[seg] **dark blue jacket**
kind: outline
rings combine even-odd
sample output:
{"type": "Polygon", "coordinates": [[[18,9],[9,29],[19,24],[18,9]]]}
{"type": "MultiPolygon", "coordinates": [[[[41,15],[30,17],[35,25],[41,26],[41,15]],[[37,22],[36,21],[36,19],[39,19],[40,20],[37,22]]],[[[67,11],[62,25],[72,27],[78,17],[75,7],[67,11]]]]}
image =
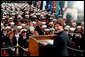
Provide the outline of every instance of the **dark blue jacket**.
{"type": "Polygon", "coordinates": [[[58,35],[55,37],[53,45],[48,44],[47,46],[51,46],[49,47],[53,48],[54,52],[54,56],[70,56],[68,55],[67,46],[71,44],[70,43],[69,36],[63,31],[60,32],[56,34],[58,35]]]}

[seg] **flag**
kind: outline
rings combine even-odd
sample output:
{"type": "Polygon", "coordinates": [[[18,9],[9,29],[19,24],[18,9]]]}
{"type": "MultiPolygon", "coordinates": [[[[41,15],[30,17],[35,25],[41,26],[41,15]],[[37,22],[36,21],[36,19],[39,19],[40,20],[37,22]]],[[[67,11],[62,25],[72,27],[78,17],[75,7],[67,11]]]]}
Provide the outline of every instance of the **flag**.
{"type": "Polygon", "coordinates": [[[65,1],[63,9],[63,18],[67,19],[66,18],[67,12],[66,13],[67,9],[67,3],[69,2],[65,1]]]}
{"type": "Polygon", "coordinates": [[[32,2],[35,8],[37,5],[37,1],[35,1],[32,2]]]}
{"type": "Polygon", "coordinates": [[[52,1],[48,1],[47,4],[47,11],[52,13],[52,1]]]}
{"type": "Polygon", "coordinates": [[[56,11],[56,1],[53,1],[53,13],[57,12],[56,11]]]}
{"type": "Polygon", "coordinates": [[[43,10],[47,9],[46,8],[46,1],[43,1],[43,10]]]}
{"type": "Polygon", "coordinates": [[[40,10],[42,10],[43,6],[43,1],[41,1],[40,10]]]}
{"type": "Polygon", "coordinates": [[[61,1],[60,4],[61,10],[61,12],[62,18],[64,13],[63,10],[64,6],[65,2],[66,1],[61,1]]]}
{"type": "Polygon", "coordinates": [[[59,5],[59,1],[57,1],[56,4],[57,4],[56,7],[56,16],[57,18],[59,14],[60,16],[60,11],[61,9],[59,5]]]}
{"type": "Polygon", "coordinates": [[[46,1],[46,11],[48,7],[48,1],[46,1]]]}
{"type": "Polygon", "coordinates": [[[40,8],[41,6],[41,1],[38,1],[37,4],[37,8],[41,9],[40,8]]]}
{"type": "Polygon", "coordinates": [[[56,14],[57,18],[59,15],[63,16],[63,13],[64,1],[57,1],[57,5],[56,14]]]}

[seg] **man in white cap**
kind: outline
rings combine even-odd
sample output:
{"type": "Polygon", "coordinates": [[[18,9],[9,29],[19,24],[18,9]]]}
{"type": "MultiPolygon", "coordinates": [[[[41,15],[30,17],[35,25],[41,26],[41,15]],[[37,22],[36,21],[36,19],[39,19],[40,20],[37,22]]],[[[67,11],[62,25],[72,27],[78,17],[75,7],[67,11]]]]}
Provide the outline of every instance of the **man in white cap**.
{"type": "Polygon", "coordinates": [[[53,24],[55,24],[57,20],[55,19],[52,20],[53,24]]]}
{"type": "Polygon", "coordinates": [[[9,22],[13,22],[14,19],[11,17],[9,18],[9,22]]]}
{"type": "Polygon", "coordinates": [[[36,20],[37,26],[35,27],[35,31],[37,31],[39,35],[44,35],[44,32],[42,28],[42,24],[41,20],[36,20]]]}
{"type": "Polygon", "coordinates": [[[45,35],[49,35],[50,33],[50,29],[46,29],[48,28],[44,29],[45,33],[45,35]]]}
{"type": "Polygon", "coordinates": [[[68,34],[71,41],[73,40],[73,37],[75,33],[74,34],[75,28],[71,27],[70,26],[69,33],[68,34]]]}
{"type": "Polygon", "coordinates": [[[14,22],[10,22],[10,26],[13,27],[14,27],[15,23],[14,22]]]}
{"type": "Polygon", "coordinates": [[[15,23],[14,22],[10,22],[10,26],[13,32],[14,28],[15,23]]]}
{"type": "Polygon", "coordinates": [[[81,33],[82,30],[82,26],[77,26],[76,31],[77,33],[77,31],[81,33]]]}
{"type": "Polygon", "coordinates": [[[71,27],[70,29],[70,33],[74,33],[75,29],[76,28],[71,27]]]}
{"type": "Polygon", "coordinates": [[[22,26],[16,26],[16,27],[18,31],[20,35],[22,33],[20,32],[22,28],[22,26]]]}
{"type": "Polygon", "coordinates": [[[68,24],[64,29],[67,34],[69,33],[70,27],[68,24]]]}
{"type": "Polygon", "coordinates": [[[82,26],[84,26],[84,22],[82,20],[81,25],[82,26]]]}
{"type": "MultiPolygon", "coordinates": [[[[28,40],[29,38],[27,34],[27,30],[26,29],[22,29],[21,31],[21,35],[19,41],[19,45],[25,49],[23,50],[27,50],[28,48],[28,40]]],[[[26,52],[21,49],[20,50],[20,56],[21,54],[23,57],[24,54],[26,52]]]]}
{"type": "Polygon", "coordinates": [[[26,24],[23,23],[21,24],[22,28],[26,28],[26,24]]]}
{"type": "Polygon", "coordinates": [[[45,23],[47,22],[42,22],[43,25],[47,24],[45,23]]]}
{"type": "Polygon", "coordinates": [[[22,29],[22,26],[17,26],[17,29],[22,29]]]}
{"type": "Polygon", "coordinates": [[[47,28],[47,25],[42,25],[41,27],[43,30],[47,28]]]}
{"type": "Polygon", "coordinates": [[[29,15],[25,15],[26,18],[29,18],[29,15]]]}
{"type": "Polygon", "coordinates": [[[77,24],[75,23],[77,22],[73,22],[72,25],[74,28],[75,28],[77,24]]]}
{"type": "Polygon", "coordinates": [[[48,26],[49,28],[53,28],[54,26],[53,22],[49,22],[48,26]]]}
{"type": "Polygon", "coordinates": [[[6,31],[10,31],[11,29],[11,27],[9,26],[7,26],[4,28],[8,30],[6,31]]]}
{"type": "Polygon", "coordinates": [[[32,22],[32,23],[35,28],[37,25],[35,21],[32,22]]]}
{"type": "Polygon", "coordinates": [[[5,24],[1,23],[1,32],[2,30],[3,28],[4,30],[4,25],[5,24]]]}

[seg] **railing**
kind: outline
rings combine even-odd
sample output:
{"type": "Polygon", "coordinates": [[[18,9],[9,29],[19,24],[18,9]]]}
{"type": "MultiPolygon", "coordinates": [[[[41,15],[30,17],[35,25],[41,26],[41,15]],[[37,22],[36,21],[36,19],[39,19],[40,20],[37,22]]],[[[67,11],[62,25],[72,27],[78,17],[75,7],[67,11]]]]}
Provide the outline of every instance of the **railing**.
{"type": "Polygon", "coordinates": [[[9,56],[9,54],[5,51],[8,49],[15,48],[16,52],[16,55],[13,56],[19,56],[19,49],[20,47],[23,51],[27,52],[29,50],[27,49],[26,49],[20,46],[15,46],[11,47],[1,48],[1,56],[9,56]],[[4,53],[5,54],[2,54],[2,50],[4,53]]]}
{"type": "Polygon", "coordinates": [[[84,50],[80,50],[69,47],[66,47],[69,49],[73,51],[84,53],[84,50]]]}
{"type": "MultiPolygon", "coordinates": [[[[80,54],[80,56],[83,56],[84,54],[84,50],[80,50],[69,47],[68,48],[69,50],[74,52],[75,53],[76,52],[80,54]]],[[[20,48],[26,52],[28,52],[28,49],[26,49],[20,46],[13,46],[13,47],[1,48],[1,51],[4,50],[5,52],[6,49],[15,48],[20,48]]],[[[19,56],[18,52],[20,51],[15,52],[18,53],[14,56],[18,56],[17,55],[19,56]]],[[[2,56],[7,56],[9,56],[5,54],[3,55],[2,54],[2,52],[1,55],[2,56]]],[[[70,55],[73,56],[77,56],[75,55],[70,55]]]]}
{"type": "Polygon", "coordinates": [[[66,48],[68,48],[69,56],[84,56],[84,50],[80,50],[69,47],[66,48]]]}

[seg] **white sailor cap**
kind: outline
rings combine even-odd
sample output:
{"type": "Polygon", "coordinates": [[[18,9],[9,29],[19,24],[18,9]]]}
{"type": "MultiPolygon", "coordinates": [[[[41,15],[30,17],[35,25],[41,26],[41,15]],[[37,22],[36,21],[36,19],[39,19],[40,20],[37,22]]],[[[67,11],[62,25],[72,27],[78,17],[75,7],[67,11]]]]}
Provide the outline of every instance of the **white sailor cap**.
{"type": "Polygon", "coordinates": [[[44,31],[50,31],[50,29],[44,29],[44,31]]]}
{"type": "Polygon", "coordinates": [[[6,18],[1,18],[4,20],[6,18]]]}
{"type": "Polygon", "coordinates": [[[70,29],[66,27],[63,29],[68,30],[70,29]]]}
{"type": "Polygon", "coordinates": [[[33,15],[33,17],[36,17],[36,15],[33,15]]]}
{"type": "Polygon", "coordinates": [[[45,12],[40,12],[44,15],[45,15],[45,12]]]}
{"type": "Polygon", "coordinates": [[[16,14],[20,13],[18,12],[17,10],[16,14]]]}
{"type": "Polygon", "coordinates": [[[70,28],[69,24],[68,26],[67,24],[64,29],[67,30],[71,29],[70,28]]]}
{"type": "Polygon", "coordinates": [[[53,18],[54,17],[50,17],[51,21],[53,18]]]}
{"type": "Polygon", "coordinates": [[[71,31],[74,31],[76,29],[74,28],[70,28],[71,31]]]}
{"type": "Polygon", "coordinates": [[[80,22],[83,24],[84,24],[84,22],[80,22]]]}
{"type": "Polygon", "coordinates": [[[5,15],[8,13],[4,12],[5,15]]]}
{"type": "Polygon", "coordinates": [[[12,27],[9,26],[5,27],[5,29],[12,29],[10,28],[12,27]]]}
{"type": "Polygon", "coordinates": [[[41,15],[42,18],[44,15],[41,15]]]}
{"type": "Polygon", "coordinates": [[[54,28],[50,28],[51,31],[55,31],[55,29],[54,28]]]}
{"type": "Polygon", "coordinates": [[[36,15],[40,15],[40,13],[36,13],[36,15]]]}
{"type": "Polygon", "coordinates": [[[77,28],[81,28],[81,26],[77,26],[77,28]]]}
{"type": "Polygon", "coordinates": [[[54,21],[58,21],[55,19],[51,20],[54,21]]]}
{"type": "Polygon", "coordinates": [[[31,23],[36,24],[36,22],[34,21],[31,23]]]}
{"type": "Polygon", "coordinates": [[[2,29],[6,28],[2,25],[1,28],[2,29]]]}
{"type": "Polygon", "coordinates": [[[50,16],[52,14],[49,13],[48,15],[50,16]]]}
{"type": "Polygon", "coordinates": [[[14,22],[10,22],[11,25],[14,25],[14,22]]]}
{"type": "Polygon", "coordinates": [[[43,25],[47,23],[46,22],[42,22],[43,25]]]}
{"type": "Polygon", "coordinates": [[[42,15],[42,19],[45,19],[44,15],[43,17],[42,15]]]}
{"type": "Polygon", "coordinates": [[[14,11],[12,14],[11,12],[11,15],[15,15],[14,11]]]}
{"type": "Polygon", "coordinates": [[[65,29],[66,28],[70,29],[70,26],[69,25],[66,25],[65,29]]]}
{"type": "Polygon", "coordinates": [[[30,26],[29,30],[32,31],[34,31],[34,27],[30,26]]]}
{"type": "Polygon", "coordinates": [[[43,28],[46,28],[48,26],[46,25],[42,25],[43,28]]]}
{"type": "Polygon", "coordinates": [[[26,15],[24,16],[29,18],[29,15],[26,15]]]}
{"type": "Polygon", "coordinates": [[[84,27],[81,28],[84,29],[84,27]]]}
{"type": "Polygon", "coordinates": [[[51,24],[53,24],[53,22],[48,23],[51,24]]]}
{"type": "Polygon", "coordinates": [[[21,26],[26,26],[26,24],[21,24],[21,26]]]}
{"type": "Polygon", "coordinates": [[[3,26],[3,23],[1,23],[1,26],[3,26]]]}
{"type": "Polygon", "coordinates": [[[25,12],[28,14],[29,12],[30,11],[25,12]]]}
{"type": "Polygon", "coordinates": [[[12,20],[14,18],[11,17],[8,19],[12,20]]]}
{"type": "Polygon", "coordinates": [[[21,32],[24,31],[28,31],[26,29],[22,29],[21,32]]]}
{"type": "Polygon", "coordinates": [[[22,26],[17,26],[17,29],[22,29],[22,26]]]}
{"type": "Polygon", "coordinates": [[[64,17],[63,20],[66,20],[66,17],[64,17]]]}
{"type": "Polygon", "coordinates": [[[33,13],[29,16],[33,16],[34,14],[33,13]]]}
{"type": "Polygon", "coordinates": [[[73,21],[73,25],[76,25],[75,21],[74,23],[73,21]]]}
{"type": "Polygon", "coordinates": [[[6,16],[3,16],[3,18],[6,18],[6,16]]]}
{"type": "Polygon", "coordinates": [[[19,13],[18,18],[22,16],[20,15],[19,13]]]}

